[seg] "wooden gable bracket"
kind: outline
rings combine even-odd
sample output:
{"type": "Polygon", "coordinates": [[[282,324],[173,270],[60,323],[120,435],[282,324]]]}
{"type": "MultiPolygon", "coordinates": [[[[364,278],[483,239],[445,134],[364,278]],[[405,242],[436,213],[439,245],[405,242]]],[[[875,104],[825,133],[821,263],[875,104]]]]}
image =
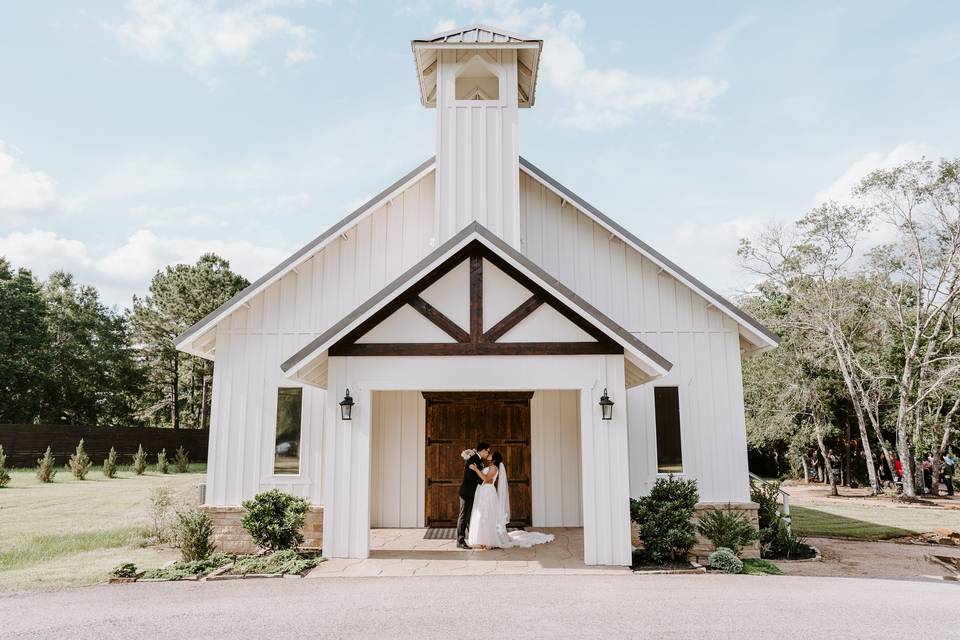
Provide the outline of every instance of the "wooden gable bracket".
{"type": "Polygon", "coordinates": [[[597,328],[480,242],[475,241],[465,247],[349,332],[329,349],[330,356],[434,355],[560,355],[583,354],[623,354],[623,348],[597,328]],[[454,343],[361,343],[355,342],[404,305],[410,306],[452,338],[454,343]],[[500,338],[543,304],[547,304],[596,340],[588,342],[497,342],[500,338]],[[483,262],[485,258],[530,291],[532,295],[488,330],[483,332],[483,262]],[[465,260],[469,260],[469,333],[421,297],[422,292],[465,260]]]}

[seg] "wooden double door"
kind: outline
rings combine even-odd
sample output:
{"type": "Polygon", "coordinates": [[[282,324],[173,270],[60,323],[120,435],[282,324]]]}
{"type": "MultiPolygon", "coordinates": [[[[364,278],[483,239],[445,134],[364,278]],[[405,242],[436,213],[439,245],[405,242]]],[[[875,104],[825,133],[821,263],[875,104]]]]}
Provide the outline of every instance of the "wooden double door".
{"type": "Polygon", "coordinates": [[[530,402],[533,392],[423,392],[426,404],[425,429],[426,444],[425,467],[426,476],[425,523],[427,527],[444,527],[455,526],[459,510],[459,487],[463,478],[463,460],[460,454],[464,449],[473,448],[480,441],[490,443],[492,452],[501,452],[509,481],[512,525],[519,526],[531,525],[532,507],[530,479],[531,475],[530,426],[530,402]]]}

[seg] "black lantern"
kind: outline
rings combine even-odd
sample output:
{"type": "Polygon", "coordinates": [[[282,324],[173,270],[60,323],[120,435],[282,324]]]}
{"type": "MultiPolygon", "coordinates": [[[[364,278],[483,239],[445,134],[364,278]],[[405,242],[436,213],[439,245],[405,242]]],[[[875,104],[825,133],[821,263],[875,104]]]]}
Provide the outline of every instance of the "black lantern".
{"type": "Polygon", "coordinates": [[[350,395],[349,389],[347,388],[345,398],[339,403],[341,411],[342,420],[349,421],[352,419],[352,408],[355,404],[353,399],[350,395]]]}
{"type": "Polygon", "coordinates": [[[601,408],[603,420],[612,420],[612,410],[615,403],[609,398],[606,387],[604,390],[599,402],[601,408]]]}

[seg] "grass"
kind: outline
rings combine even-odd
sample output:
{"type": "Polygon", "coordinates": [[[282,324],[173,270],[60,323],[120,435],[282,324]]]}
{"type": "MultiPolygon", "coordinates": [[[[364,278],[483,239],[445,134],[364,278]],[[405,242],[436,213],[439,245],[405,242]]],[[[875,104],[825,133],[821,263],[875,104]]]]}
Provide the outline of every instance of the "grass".
{"type": "Polygon", "coordinates": [[[197,485],[204,477],[205,465],[191,465],[191,473],[158,474],[151,470],[139,477],[124,468],[115,479],[106,479],[98,466],[82,482],[60,467],[53,483],[45,484],[36,480],[33,469],[12,469],[10,485],[0,489],[0,591],[76,586],[101,582],[115,565],[125,561],[134,562],[143,569],[155,568],[178,556],[176,550],[144,547],[149,540],[147,507],[151,490],[162,485],[171,489],[178,504],[187,505],[196,504],[198,496],[197,485]]]}
{"type": "MultiPolygon", "coordinates": [[[[902,510],[882,507],[865,507],[858,505],[839,505],[831,508],[791,506],[792,524],[795,531],[804,537],[835,537],[874,541],[890,539],[930,530],[939,526],[951,526],[940,523],[927,527],[928,514],[894,513],[885,513],[902,510]]],[[[941,516],[950,512],[944,512],[941,516]]]]}
{"type": "Polygon", "coordinates": [[[782,571],[778,567],[768,560],[753,558],[742,559],[744,569],[743,573],[747,575],[782,575],[782,571]]]}

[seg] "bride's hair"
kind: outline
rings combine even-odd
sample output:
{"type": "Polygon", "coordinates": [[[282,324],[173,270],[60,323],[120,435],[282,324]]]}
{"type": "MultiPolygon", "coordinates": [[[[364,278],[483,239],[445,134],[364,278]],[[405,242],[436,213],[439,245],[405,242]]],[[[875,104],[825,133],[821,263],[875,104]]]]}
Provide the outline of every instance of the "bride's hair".
{"type": "Polygon", "coordinates": [[[491,459],[494,466],[499,466],[502,462],[503,459],[501,454],[499,452],[495,452],[494,454],[493,452],[491,459]]]}

